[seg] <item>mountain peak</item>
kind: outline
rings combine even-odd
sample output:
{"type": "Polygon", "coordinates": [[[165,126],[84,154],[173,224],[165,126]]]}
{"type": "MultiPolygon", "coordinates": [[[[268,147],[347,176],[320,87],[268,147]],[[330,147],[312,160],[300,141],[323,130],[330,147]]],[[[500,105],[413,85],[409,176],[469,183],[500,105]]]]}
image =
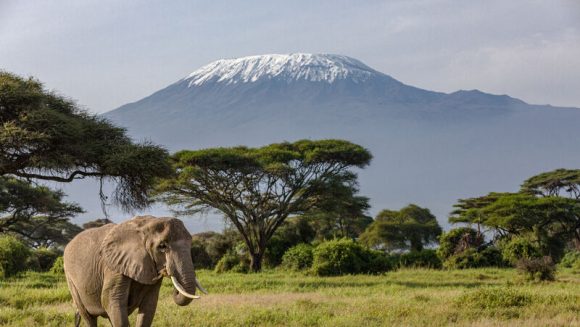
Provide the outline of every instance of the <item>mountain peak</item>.
{"type": "Polygon", "coordinates": [[[289,82],[299,80],[331,83],[337,80],[350,79],[357,83],[366,81],[373,75],[378,74],[383,75],[357,60],[346,56],[331,54],[320,54],[294,53],[292,54],[272,54],[251,56],[233,59],[221,59],[206,65],[195,71],[185,78],[189,87],[198,86],[209,83],[231,84],[256,82],[260,80],[282,79],[289,82]]]}

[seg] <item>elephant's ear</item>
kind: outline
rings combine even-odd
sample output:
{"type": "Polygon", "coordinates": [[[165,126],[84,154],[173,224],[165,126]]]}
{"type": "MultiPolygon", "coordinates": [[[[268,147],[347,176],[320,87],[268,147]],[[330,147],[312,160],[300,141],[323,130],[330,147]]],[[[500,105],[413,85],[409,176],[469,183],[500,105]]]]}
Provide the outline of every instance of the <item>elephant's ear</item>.
{"type": "Polygon", "coordinates": [[[143,284],[154,284],[157,280],[158,273],[155,265],[145,246],[145,240],[142,228],[145,223],[144,218],[136,218],[120,224],[111,229],[103,241],[101,247],[101,253],[105,263],[109,269],[127,276],[143,284]]]}

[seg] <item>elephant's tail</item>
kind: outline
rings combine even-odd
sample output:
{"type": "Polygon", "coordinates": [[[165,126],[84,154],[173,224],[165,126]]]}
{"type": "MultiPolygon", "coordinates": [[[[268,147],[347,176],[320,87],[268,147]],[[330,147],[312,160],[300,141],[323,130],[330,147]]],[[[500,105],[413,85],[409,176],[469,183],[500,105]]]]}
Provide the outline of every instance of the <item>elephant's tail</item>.
{"type": "Polygon", "coordinates": [[[75,314],[75,327],[80,327],[81,321],[81,317],[79,312],[77,311],[75,314]]]}

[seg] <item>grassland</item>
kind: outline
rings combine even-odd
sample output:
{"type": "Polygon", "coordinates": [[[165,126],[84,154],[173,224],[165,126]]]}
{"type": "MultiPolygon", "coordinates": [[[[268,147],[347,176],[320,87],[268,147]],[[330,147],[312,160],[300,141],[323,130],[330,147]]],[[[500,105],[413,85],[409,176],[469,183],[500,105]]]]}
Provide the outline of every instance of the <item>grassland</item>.
{"type": "MultiPolygon", "coordinates": [[[[580,272],[560,271],[555,282],[532,283],[524,280],[512,269],[475,269],[458,271],[401,270],[378,276],[315,277],[302,274],[273,271],[256,274],[217,274],[210,271],[198,271],[199,279],[211,293],[187,307],[178,307],[170,300],[171,285],[166,281],[162,289],[154,326],[449,326],[580,326],[580,272]]],[[[74,309],[63,277],[46,273],[28,273],[23,276],[0,282],[0,326],[69,326],[73,324],[74,309]]],[[[106,320],[101,319],[100,326],[110,326],[106,320]]]]}

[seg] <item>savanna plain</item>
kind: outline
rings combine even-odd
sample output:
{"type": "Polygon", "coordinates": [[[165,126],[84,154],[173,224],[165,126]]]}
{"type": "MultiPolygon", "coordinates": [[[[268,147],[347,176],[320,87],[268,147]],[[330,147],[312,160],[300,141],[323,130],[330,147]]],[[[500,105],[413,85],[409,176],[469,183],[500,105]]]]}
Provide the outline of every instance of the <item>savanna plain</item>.
{"type": "MultiPolygon", "coordinates": [[[[531,282],[526,280],[513,269],[482,268],[460,270],[402,269],[380,275],[353,275],[337,277],[319,277],[306,274],[275,270],[252,274],[224,273],[220,274],[207,270],[198,270],[198,277],[210,293],[187,307],[177,307],[171,299],[172,286],[169,281],[164,281],[153,326],[580,326],[580,270],[559,270],[555,282],[531,282]]],[[[0,326],[71,326],[74,321],[74,309],[63,274],[28,272],[19,276],[0,281],[0,326]]],[[[108,321],[101,318],[98,326],[109,326],[108,321]]],[[[134,313],[130,318],[134,324],[134,313]]]]}

